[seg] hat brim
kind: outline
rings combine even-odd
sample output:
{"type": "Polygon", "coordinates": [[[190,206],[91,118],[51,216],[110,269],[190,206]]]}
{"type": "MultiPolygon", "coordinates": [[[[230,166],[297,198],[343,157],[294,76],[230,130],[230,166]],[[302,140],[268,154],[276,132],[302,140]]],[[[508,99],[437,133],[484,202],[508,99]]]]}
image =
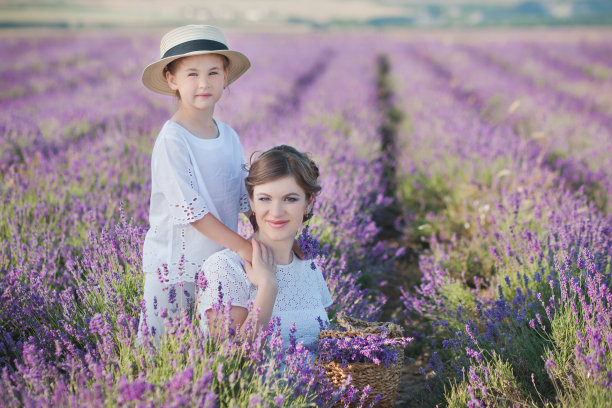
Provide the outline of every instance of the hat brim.
{"type": "Polygon", "coordinates": [[[190,56],[209,54],[220,54],[226,56],[229,60],[228,81],[228,85],[232,83],[248,70],[251,65],[249,59],[243,54],[237,51],[229,50],[215,50],[213,51],[196,51],[176,56],[168,57],[160,60],[147,66],[143,72],[142,77],[143,84],[149,89],[154,92],[166,95],[174,95],[174,91],[169,86],[163,72],[164,67],[168,64],[177,59],[190,56]]]}

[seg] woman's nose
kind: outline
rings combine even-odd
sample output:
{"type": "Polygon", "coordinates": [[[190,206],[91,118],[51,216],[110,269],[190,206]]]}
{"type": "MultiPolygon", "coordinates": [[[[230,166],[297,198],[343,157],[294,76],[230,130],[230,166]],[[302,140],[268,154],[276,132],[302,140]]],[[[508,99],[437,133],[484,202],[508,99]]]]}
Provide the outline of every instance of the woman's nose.
{"type": "Polygon", "coordinates": [[[282,202],[277,201],[273,201],[270,210],[271,215],[276,216],[282,215],[284,211],[283,208],[282,202]]]}

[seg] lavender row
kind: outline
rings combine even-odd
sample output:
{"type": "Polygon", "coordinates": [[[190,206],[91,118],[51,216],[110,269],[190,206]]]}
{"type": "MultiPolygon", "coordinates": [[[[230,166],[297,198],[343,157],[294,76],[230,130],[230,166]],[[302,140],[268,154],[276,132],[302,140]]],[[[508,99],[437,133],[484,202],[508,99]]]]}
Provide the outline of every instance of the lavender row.
{"type": "Polygon", "coordinates": [[[571,91],[572,82],[564,78],[554,81],[554,71],[544,66],[538,67],[539,61],[529,52],[529,48],[511,42],[507,44],[492,43],[489,47],[459,44],[454,47],[441,47],[437,50],[441,59],[452,61],[454,78],[461,88],[481,97],[481,106],[476,106],[492,123],[505,122],[514,122],[515,130],[526,137],[537,140],[545,152],[549,166],[563,175],[566,180],[576,186],[583,185],[590,189],[593,195],[598,195],[598,205],[606,207],[610,201],[611,190],[609,169],[610,165],[607,147],[612,136],[608,130],[612,117],[605,107],[592,100],[590,95],[606,95],[598,92],[606,87],[605,82],[581,83],[593,92],[571,91]],[[488,101],[485,106],[482,101],[488,101]]]}
{"type": "MultiPolygon", "coordinates": [[[[609,337],[610,297],[609,287],[612,220],[597,210],[586,196],[574,193],[566,179],[546,164],[544,146],[516,131],[517,122],[512,116],[493,121],[488,109],[504,83],[509,96],[515,95],[513,87],[532,96],[522,84],[495,77],[497,72],[463,57],[464,44],[401,45],[397,52],[411,57],[393,59],[400,102],[410,116],[410,126],[402,131],[402,142],[408,147],[418,146],[418,152],[404,150],[403,169],[407,192],[420,197],[421,203],[412,199],[413,220],[423,224],[415,228],[428,242],[429,251],[420,258],[422,281],[415,291],[404,289],[406,314],[425,316],[433,322],[434,337],[430,345],[434,352],[430,367],[440,381],[436,387],[453,378],[459,379],[446,395],[446,402],[476,406],[498,405],[508,398],[522,405],[533,405],[542,400],[567,403],[581,396],[580,391],[588,388],[591,402],[608,392],[611,374],[609,337]],[[569,331],[577,337],[559,344],[558,336],[569,331]],[[579,310],[598,311],[599,317],[594,314],[579,314],[579,310]],[[468,81],[476,71],[478,80],[468,81]],[[490,77],[497,88],[488,87],[490,77]]],[[[530,118],[535,127],[538,119],[530,118]]],[[[556,123],[562,130],[565,123],[556,123]]]]}

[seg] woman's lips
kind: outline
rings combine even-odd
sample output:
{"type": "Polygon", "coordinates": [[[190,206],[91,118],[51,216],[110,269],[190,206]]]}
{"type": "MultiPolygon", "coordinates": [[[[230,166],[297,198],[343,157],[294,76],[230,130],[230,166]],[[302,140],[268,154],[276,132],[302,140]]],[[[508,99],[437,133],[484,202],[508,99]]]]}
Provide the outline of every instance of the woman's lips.
{"type": "Polygon", "coordinates": [[[273,228],[281,228],[288,224],[288,221],[276,221],[266,220],[267,224],[273,228]]]}

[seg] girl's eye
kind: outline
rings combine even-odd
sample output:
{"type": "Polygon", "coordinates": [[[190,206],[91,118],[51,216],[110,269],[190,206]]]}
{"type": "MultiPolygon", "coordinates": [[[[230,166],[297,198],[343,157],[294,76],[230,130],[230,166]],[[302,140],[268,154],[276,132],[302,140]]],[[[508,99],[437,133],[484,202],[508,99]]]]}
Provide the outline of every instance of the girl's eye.
{"type": "Polygon", "coordinates": [[[260,197],[259,196],[258,201],[268,201],[270,200],[269,197],[260,197]]]}
{"type": "Polygon", "coordinates": [[[212,72],[210,72],[210,75],[216,75],[219,73],[215,71],[212,72]]]}
{"type": "Polygon", "coordinates": [[[188,76],[192,77],[193,75],[193,77],[197,76],[197,74],[192,72],[193,73],[189,73],[188,76]]]}
{"type": "Polygon", "coordinates": [[[297,197],[288,197],[287,196],[286,201],[291,202],[295,202],[299,200],[297,197]]]}

